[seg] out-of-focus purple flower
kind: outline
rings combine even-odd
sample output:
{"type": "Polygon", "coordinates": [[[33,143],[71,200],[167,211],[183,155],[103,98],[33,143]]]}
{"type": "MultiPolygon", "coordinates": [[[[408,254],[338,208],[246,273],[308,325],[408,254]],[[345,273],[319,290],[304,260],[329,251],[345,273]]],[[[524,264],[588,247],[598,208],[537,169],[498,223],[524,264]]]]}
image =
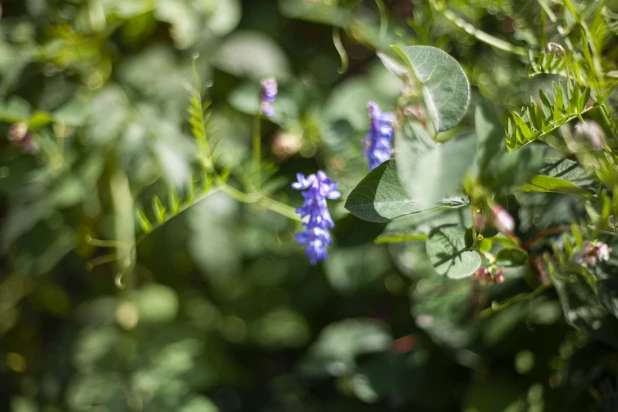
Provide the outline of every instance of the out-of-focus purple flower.
{"type": "Polygon", "coordinates": [[[22,148],[25,152],[30,153],[36,153],[38,149],[31,132],[30,132],[26,123],[21,122],[11,125],[8,135],[8,140],[13,144],[17,146],[22,148]]]}
{"type": "Polygon", "coordinates": [[[269,117],[274,115],[275,111],[273,105],[278,92],[278,86],[277,82],[273,77],[268,79],[262,80],[261,84],[260,97],[261,110],[265,115],[269,117]]]}
{"type": "Polygon", "coordinates": [[[508,233],[512,233],[515,228],[515,222],[512,216],[501,206],[496,204],[492,208],[492,213],[494,217],[494,226],[500,231],[506,234],[508,233]]]}
{"type": "Polygon", "coordinates": [[[362,143],[363,150],[363,154],[367,161],[368,167],[370,171],[391,158],[391,153],[392,141],[394,132],[392,124],[395,120],[395,116],[389,112],[383,113],[375,102],[370,101],[367,105],[368,111],[371,121],[371,126],[362,143]]]}
{"type": "Polygon", "coordinates": [[[325,247],[332,244],[329,229],[334,227],[334,223],[329,213],[326,201],[326,199],[339,199],[340,193],[336,190],[338,183],[330,180],[324,172],[320,170],[316,174],[312,174],[306,177],[302,174],[297,174],[297,182],[292,184],[293,189],[304,190],[302,194],[305,200],[303,206],[295,210],[302,218],[309,217],[309,219],[302,224],[306,229],[302,232],[297,234],[295,238],[302,245],[306,245],[305,254],[309,258],[312,265],[316,264],[318,260],[324,260],[329,256],[325,247]]]}
{"type": "Polygon", "coordinates": [[[596,266],[597,262],[601,262],[609,260],[610,254],[612,250],[608,245],[602,242],[598,241],[590,241],[586,240],[583,244],[583,249],[582,253],[575,257],[575,261],[586,266],[592,267],[596,266]]]}

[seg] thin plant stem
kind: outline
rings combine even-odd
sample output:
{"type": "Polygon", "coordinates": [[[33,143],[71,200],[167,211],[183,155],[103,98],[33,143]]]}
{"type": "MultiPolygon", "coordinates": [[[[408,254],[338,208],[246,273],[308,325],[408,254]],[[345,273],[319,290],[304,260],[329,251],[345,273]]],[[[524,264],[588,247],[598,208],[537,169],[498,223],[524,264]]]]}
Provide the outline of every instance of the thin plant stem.
{"type": "Polygon", "coordinates": [[[388,27],[388,17],[386,13],[386,8],[384,3],[383,0],[375,0],[377,6],[380,14],[380,21],[379,40],[381,44],[384,40],[388,27]]]}
{"type": "Polygon", "coordinates": [[[262,158],[261,149],[261,108],[256,115],[254,119],[253,130],[253,161],[255,180],[255,185],[258,192],[261,186],[261,156],[262,158]]]}
{"type": "Polygon", "coordinates": [[[295,221],[301,221],[300,216],[296,212],[294,208],[263,195],[260,193],[253,193],[247,194],[229,185],[225,184],[220,187],[222,191],[238,201],[248,204],[258,204],[272,211],[295,221]]]}
{"type": "Polygon", "coordinates": [[[341,61],[341,65],[337,72],[341,74],[345,73],[347,71],[349,63],[348,56],[346,51],[341,40],[340,28],[336,27],[333,27],[332,37],[334,45],[340,57],[341,61]]]}
{"type": "Polygon", "coordinates": [[[514,45],[506,41],[493,36],[477,28],[463,19],[459,17],[453,12],[447,9],[444,4],[432,2],[437,11],[441,13],[446,19],[465,32],[471,35],[480,41],[496,48],[500,50],[522,56],[528,56],[528,53],[526,49],[522,47],[514,45]]]}
{"type": "MultiPolygon", "coordinates": [[[[110,189],[114,211],[114,228],[115,236],[118,242],[124,244],[135,244],[134,217],[134,210],[133,199],[129,184],[128,177],[124,171],[115,164],[114,169],[110,181],[110,189]]],[[[136,256],[136,252],[135,247],[131,249],[128,256],[125,249],[119,248],[116,250],[117,260],[115,282],[117,286],[123,290],[124,298],[129,300],[135,287],[134,269],[136,256]]]]}
{"type": "Polygon", "coordinates": [[[524,301],[531,301],[535,298],[540,295],[551,286],[552,283],[548,281],[542,284],[535,289],[529,293],[522,293],[518,294],[511,298],[503,302],[492,301],[491,307],[487,308],[480,312],[480,316],[482,319],[486,319],[494,313],[505,309],[511,306],[512,304],[524,301]]]}

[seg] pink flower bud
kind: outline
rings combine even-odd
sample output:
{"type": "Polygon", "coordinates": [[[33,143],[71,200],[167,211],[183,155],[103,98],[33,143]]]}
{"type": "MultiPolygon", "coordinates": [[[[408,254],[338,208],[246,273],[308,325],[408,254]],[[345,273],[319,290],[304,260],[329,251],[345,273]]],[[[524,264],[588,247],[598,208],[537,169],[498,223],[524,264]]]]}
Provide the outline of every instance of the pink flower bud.
{"type": "Polygon", "coordinates": [[[612,250],[608,245],[602,242],[598,242],[595,248],[595,250],[597,257],[599,261],[605,261],[609,260],[610,254],[612,250]]]}
{"type": "Polygon", "coordinates": [[[515,228],[515,222],[512,216],[503,208],[499,205],[495,205],[492,209],[492,211],[494,218],[494,226],[499,230],[504,233],[512,233],[515,228]]]}
{"type": "Polygon", "coordinates": [[[31,132],[29,131],[26,123],[22,122],[11,125],[8,135],[8,140],[14,145],[19,147],[23,150],[28,153],[36,153],[38,149],[31,132]]]}
{"type": "Polygon", "coordinates": [[[17,144],[21,142],[28,137],[28,125],[23,122],[19,122],[21,123],[16,123],[10,126],[8,136],[8,140],[12,143],[17,144]]]}
{"type": "Polygon", "coordinates": [[[501,271],[497,271],[494,276],[493,279],[494,283],[503,283],[505,279],[504,273],[501,271]]]}
{"type": "Polygon", "coordinates": [[[586,266],[592,267],[596,266],[597,262],[601,262],[609,260],[610,254],[612,250],[608,245],[602,242],[596,241],[591,241],[586,240],[583,244],[583,252],[577,256],[576,255],[575,261],[586,266]]]}

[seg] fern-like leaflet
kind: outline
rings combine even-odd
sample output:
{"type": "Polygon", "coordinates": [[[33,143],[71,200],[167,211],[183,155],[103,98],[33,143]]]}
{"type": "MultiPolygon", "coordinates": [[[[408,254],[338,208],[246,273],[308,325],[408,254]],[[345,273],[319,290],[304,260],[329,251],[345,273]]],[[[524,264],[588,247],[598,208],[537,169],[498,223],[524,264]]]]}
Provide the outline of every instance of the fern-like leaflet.
{"type": "Polygon", "coordinates": [[[532,142],[552,132],[563,125],[577,118],[581,118],[582,114],[598,107],[614,88],[609,89],[603,96],[597,96],[587,87],[574,87],[570,93],[561,81],[552,83],[552,93],[547,93],[541,89],[539,93],[540,105],[532,97],[529,105],[522,107],[521,112],[512,112],[509,118],[506,131],[507,137],[507,149],[513,150],[532,142]]]}

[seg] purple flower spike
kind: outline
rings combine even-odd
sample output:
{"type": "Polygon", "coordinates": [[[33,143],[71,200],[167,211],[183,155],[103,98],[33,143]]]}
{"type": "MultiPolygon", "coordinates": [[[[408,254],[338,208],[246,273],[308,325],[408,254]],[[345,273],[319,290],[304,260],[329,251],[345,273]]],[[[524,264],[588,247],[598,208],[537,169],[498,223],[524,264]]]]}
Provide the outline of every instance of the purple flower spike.
{"type": "Polygon", "coordinates": [[[296,240],[302,245],[306,245],[305,254],[309,258],[312,265],[316,264],[318,260],[325,260],[328,256],[326,246],[332,244],[329,229],[334,227],[334,223],[329,213],[326,201],[326,199],[339,199],[340,193],[336,190],[338,182],[332,182],[324,172],[320,170],[316,173],[305,177],[303,174],[297,173],[297,182],[293,183],[292,187],[297,190],[305,190],[302,194],[305,200],[303,206],[295,210],[302,218],[309,217],[308,220],[302,223],[306,230],[296,235],[296,240]]]}
{"type": "Polygon", "coordinates": [[[278,92],[278,87],[276,79],[270,78],[272,79],[266,79],[261,82],[260,99],[261,109],[264,114],[269,117],[273,116],[275,112],[273,105],[278,92]]]}
{"type": "Polygon", "coordinates": [[[371,122],[370,130],[366,135],[362,143],[363,150],[363,154],[367,161],[368,167],[370,171],[391,158],[391,143],[393,138],[394,132],[392,124],[395,120],[395,116],[389,112],[383,113],[375,102],[370,101],[367,106],[371,122]]]}

